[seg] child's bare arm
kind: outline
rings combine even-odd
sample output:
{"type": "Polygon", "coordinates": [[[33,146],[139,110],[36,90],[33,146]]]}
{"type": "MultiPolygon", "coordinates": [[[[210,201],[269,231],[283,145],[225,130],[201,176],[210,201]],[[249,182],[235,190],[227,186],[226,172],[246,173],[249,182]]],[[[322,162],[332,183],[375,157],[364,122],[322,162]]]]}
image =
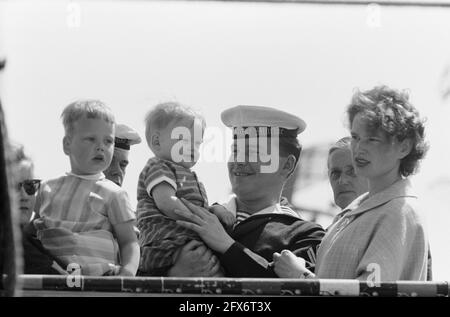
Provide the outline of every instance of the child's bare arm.
{"type": "Polygon", "coordinates": [[[209,210],[218,217],[221,222],[227,227],[232,227],[234,224],[236,220],[235,216],[228,210],[223,206],[219,204],[216,204],[209,207],[209,210]]]}
{"type": "Polygon", "coordinates": [[[134,231],[133,226],[134,222],[130,221],[129,222],[121,223],[113,225],[114,231],[119,245],[121,258],[121,268],[118,275],[127,276],[135,276],[138,268],[140,256],[140,249],[137,240],[136,234],[134,231]]]}
{"type": "Polygon", "coordinates": [[[167,183],[163,182],[155,186],[152,190],[152,195],[158,208],[163,214],[172,219],[177,220],[183,220],[182,218],[173,212],[176,209],[190,212],[179,199],[175,195],[175,189],[167,183]]]}

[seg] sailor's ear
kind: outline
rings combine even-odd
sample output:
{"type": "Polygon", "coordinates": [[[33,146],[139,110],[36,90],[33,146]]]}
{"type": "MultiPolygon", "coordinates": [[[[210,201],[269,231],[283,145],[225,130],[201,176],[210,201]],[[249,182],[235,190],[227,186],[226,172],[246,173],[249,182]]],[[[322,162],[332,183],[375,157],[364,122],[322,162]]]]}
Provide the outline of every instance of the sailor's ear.
{"type": "Polygon", "coordinates": [[[287,158],[283,165],[282,169],[282,173],[288,178],[294,173],[296,166],[296,161],[297,161],[294,155],[290,154],[287,158]]]}
{"type": "Polygon", "coordinates": [[[64,135],[63,142],[63,150],[66,155],[69,155],[70,153],[70,147],[71,141],[72,141],[70,137],[66,135],[65,137],[64,135]]]}

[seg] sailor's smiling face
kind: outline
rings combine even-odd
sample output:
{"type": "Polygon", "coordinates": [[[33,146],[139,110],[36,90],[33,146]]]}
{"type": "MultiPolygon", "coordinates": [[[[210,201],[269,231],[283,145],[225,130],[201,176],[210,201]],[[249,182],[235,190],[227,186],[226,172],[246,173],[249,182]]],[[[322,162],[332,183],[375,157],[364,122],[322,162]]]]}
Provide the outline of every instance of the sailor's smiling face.
{"type": "Polygon", "coordinates": [[[261,149],[259,141],[252,142],[247,137],[241,144],[236,137],[232,145],[232,152],[228,164],[229,177],[233,193],[240,197],[245,197],[246,200],[257,199],[268,194],[272,194],[277,187],[285,181],[285,177],[280,173],[281,167],[285,162],[286,158],[280,157],[278,152],[279,163],[276,169],[272,172],[263,171],[262,167],[270,165],[271,162],[261,162],[261,150],[266,151],[266,149],[261,149]]]}
{"type": "Polygon", "coordinates": [[[72,124],[74,128],[71,134],[64,137],[64,151],[70,158],[72,173],[80,175],[92,175],[104,171],[110,165],[114,148],[114,124],[107,122],[100,118],[90,118],[82,117],[72,124]]]}
{"type": "Polygon", "coordinates": [[[105,177],[110,180],[117,184],[118,186],[122,186],[123,181],[126,174],[126,169],[129,163],[129,151],[124,149],[115,148],[111,163],[108,168],[104,171],[105,177]]]}

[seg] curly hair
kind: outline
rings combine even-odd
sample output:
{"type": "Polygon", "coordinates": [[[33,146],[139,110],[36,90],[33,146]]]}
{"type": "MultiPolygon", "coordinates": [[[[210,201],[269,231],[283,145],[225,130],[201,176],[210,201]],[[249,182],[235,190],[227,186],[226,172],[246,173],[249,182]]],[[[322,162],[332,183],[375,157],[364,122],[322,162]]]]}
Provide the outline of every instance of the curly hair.
{"type": "Polygon", "coordinates": [[[425,140],[424,127],[425,119],[420,117],[418,110],[409,102],[409,96],[407,92],[393,89],[386,86],[378,86],[372,89],[362,92],[358,90],[354,93],[350,104],[347,109],[347,113],[349,121],[350,127],[356,115],[360,113],[363,114],[368,123],[368,128],[372,131],[376,131],[380,129],[392,138],[394,137],[400,142],[406,139],[410,139],[412,143],[412,148],[409,154],[401,160],[399,170],[401,175],[405,177],[415,173],[418,169],[419,164],[419,160],[423,159],[429,147],[425,140]]]}

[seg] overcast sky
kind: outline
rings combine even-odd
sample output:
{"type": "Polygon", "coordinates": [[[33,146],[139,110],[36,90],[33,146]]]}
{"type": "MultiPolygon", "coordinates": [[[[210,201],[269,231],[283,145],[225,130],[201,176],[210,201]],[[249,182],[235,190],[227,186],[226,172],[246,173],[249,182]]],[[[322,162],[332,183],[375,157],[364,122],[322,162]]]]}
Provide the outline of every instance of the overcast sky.
{"type": "MultiPolygon", "coordinates": [[[[334,141],[348,133],[344,123],[344,111],[355,88],[366,89],[381,83],[410,90],[412,101],[428,119],[427,133],[432,146],[420,173],[416,178],[418,188],[434,203],[430,233],[437,259],[433,262],[437,277],[450,280],[449,227],[450,223],[449,196],[446,192],[450,178],[449,127],[450,101],[440,98],[441,85],[450,75],[444,73],[450,64],[450,9],[307,5],[289,4],[204,2],[112,1],[73,2],[67,1],[0,1],[0,56],[6,56],[8,64],[0,79],[0,89],[10,136],[25,145],[35,162],[37,176],[43,178],[55,177],[69,170],[69,162],[62,150],[63,129],[60,118],[61,111],[69,103],[79,98],[97,98],[106,102],[114,111],[118,121],[132,126],[144,136],[143,116],[150,107],[161,101],[174,100],[202,109],[209,127],[215,127],[223,138],[230,138],[230,133],[220,122],[220,111],[238,104],[247,104],[271,106],[294,113],[305,120],[309,126],[300,138],[305,146],[334,141]]],[[[211,202],[224,199],[229,191],[224,155],[220,162],[199,162],[195,168],[205,185],[211,202]]],[[[145,142],[132,148],[131,162],[124,185],[134,202],[138,174],[151,154],[145,142]]],[[[331,190],[327,189],[321,196],[308,199],[330,199],[331,190]]],[[[214,139],[206,143],[225,147],[227,142],[214,139]]]]}

